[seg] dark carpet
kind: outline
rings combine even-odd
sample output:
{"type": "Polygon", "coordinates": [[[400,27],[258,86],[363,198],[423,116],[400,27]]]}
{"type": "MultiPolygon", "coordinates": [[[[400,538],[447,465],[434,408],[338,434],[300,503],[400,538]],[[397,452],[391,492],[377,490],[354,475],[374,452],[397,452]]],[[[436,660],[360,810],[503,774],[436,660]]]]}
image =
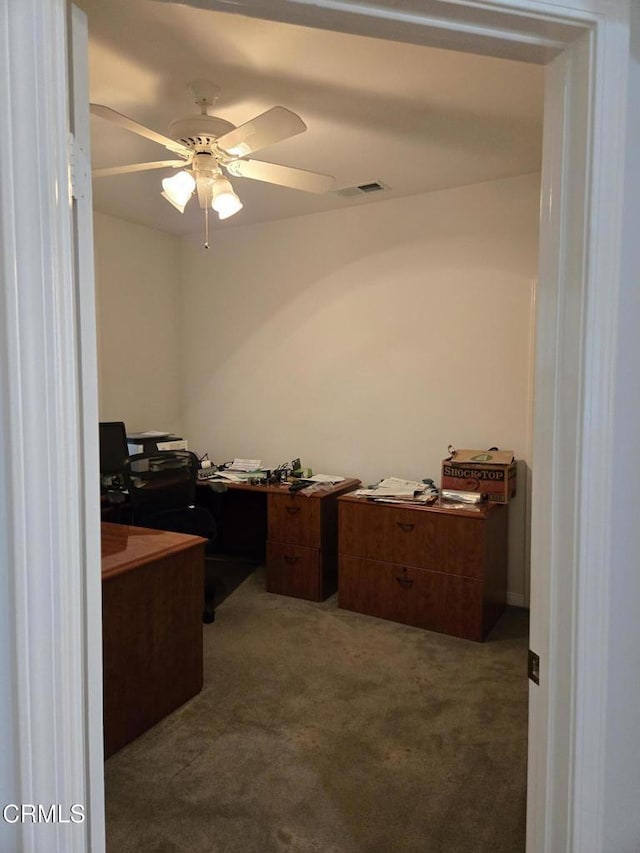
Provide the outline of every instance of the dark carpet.
{"type": "Polygon", "coordinates": [[[217,609],[215,623],[204,626],[205,682],[203,692],[105,763],[108,853],[377,853],[521,853],[525,846],[528,612],[510,607],[483,645],[340,610],[334,597],[320,604],[265,593],[262,568],[249,576],[217,609]]]}

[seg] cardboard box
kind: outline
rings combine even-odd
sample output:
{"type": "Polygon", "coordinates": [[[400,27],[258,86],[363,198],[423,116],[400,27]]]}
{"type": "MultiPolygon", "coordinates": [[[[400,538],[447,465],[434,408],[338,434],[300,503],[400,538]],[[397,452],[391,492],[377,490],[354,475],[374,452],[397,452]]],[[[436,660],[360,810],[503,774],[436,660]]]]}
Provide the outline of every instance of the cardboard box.
{"type": "Polygon", "coordinates": [[[516,466],[512,451],[457,450],[449,459],[443,460],[441,488],[480,493],[486,496],[490,502],[506,503],[516,495],[516,466]]]}

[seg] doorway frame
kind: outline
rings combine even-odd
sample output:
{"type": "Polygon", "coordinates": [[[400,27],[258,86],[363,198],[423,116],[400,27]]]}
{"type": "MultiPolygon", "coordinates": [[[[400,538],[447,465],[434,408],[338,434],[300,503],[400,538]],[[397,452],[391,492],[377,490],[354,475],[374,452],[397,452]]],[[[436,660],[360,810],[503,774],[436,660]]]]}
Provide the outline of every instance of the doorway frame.
{"type": "MultiPolygon", "coordinates": [[[[554,853],[561,850],[598,853],[611,844],[611,829],[605,816],[606,796],[610,645],[609,591],[613,581],[614,472],[616,457],[614,412],[617,387],[617,332],[624,216],[628,66],[630,58],[630,4],[623,0],[413,0],[400,4],[391,0],[368,3],[357,0],[233,0],[185,0],[189,5],[283,22],[545,64],[544,127],[534,381],[530,590],[530,647],[540,658],[540,684],[530,683],[527,807],[527,851],[554,853]]],[[[640,824],[627,818],[627,827],[617,828],[619,840],[635,825],[640,838],[640,824]]]]}
{"type": "MultiPolygon", "coordinates": [[[[530,688],[530,744],[527,843],[528,853],[600,853],[609,838],[607,746],[611,739],[610,681],[611,645],[610,595],[623,552],[613,547],[613,477],[621,369],[616,355],[620,297],[629,285],[631,266],[623,261],[626,186],[640,198],[640,175],[626,167],[630,0],[381,0],[375,5],[346,0],[240,0],[232,6],[221,0],[192,0],[200,7],[547,64],[534,415],[531,645],[541,658],[541,684],[530,688]]],[[[21,827],[21,850],[100,853],[104,849],[99,678],[101,670],[98,506],[90,497],[98,492],[96,417],[95,328],[92,324],[93,270],[77,268],[77,230],[63,191],[76,155],[70,154],[67,66],[70,27],[66,0],[4,0],[0,5],[0,31],[4,45],[2,97],[14,119],[2,143],[7,180],[0,193],[0,238],[4,255],[0,347],[0,436],[9,453],[0,461],[3,503],[0,512],[0,557],[7,568],[0,586],[0,623],[4,641],[0,664],[13,689],[0,705],[0,731],[13,735],[0,780],[15,801],[59,802],[63,795],[87,802],[92,818],[81,832],[21,827]],[[27,163],[21,148],[28,117],[19,104],[32,102],[35,90],[42,106],[37,156],[27,163]],[[31,458],[45,429],[47,465],[38,472],[38,490],[26,493],[31,458]],[[26,525],[36,518],[47,536],[35,542],[26,525]],[[41,650],[47,649],[49,666],[42,670],[41,650]]],[[[640,819],[633,813],[621,829],[631,833],[640,819]]],[[[633,404],[631,423],[639,426],[638,405],[633,404]]]]}

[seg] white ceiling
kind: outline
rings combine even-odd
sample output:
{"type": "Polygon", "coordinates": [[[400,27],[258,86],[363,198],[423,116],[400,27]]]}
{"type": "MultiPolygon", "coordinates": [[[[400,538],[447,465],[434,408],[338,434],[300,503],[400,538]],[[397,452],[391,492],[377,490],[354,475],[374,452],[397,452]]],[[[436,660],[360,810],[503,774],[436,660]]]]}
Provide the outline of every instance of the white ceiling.
{"type": "MultiPolygon", "coordinates": [[[[235,217],[213,227],[226,227],[305,214],[537,171],[540,167],[543,90],[543,70],[540,66],[268,21],[149,0],[75,0],[89,15],[90,100],[109,106],[165,135],[170,120],[199,112],[185,88],[191,80],[208,79],[223,88],[214,112],[237,126],[278,103],[298,113],[307,125],[307,132],[261,150],[254,158],[333,175],[337,189],[378,180],[389,188],[383,192],[349,199],[333,192],[319,196],[241,178],[231,180],[245,207],[235,217]]],[[[202,215],[194,198],[182,215],[159,196],[161,178],[175,173],[171,169],[93,179],[94,206],[99,211],[176,234],[201,231],[202,215]]],[[[92,160],[95,168],[172,157],[164,148],[92,116],[91,132],[92,160]]]]}

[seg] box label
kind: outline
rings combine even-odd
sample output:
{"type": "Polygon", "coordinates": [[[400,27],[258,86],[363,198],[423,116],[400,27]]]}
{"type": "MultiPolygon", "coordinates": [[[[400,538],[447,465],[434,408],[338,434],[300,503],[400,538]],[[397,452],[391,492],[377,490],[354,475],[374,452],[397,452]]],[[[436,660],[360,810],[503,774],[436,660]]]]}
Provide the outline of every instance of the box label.
{"type": "Polygon", "coordinates": [[[457,466],[443,465],[443,475],[461,479],[478,480],[500,482],[504,482],[505,478],[505,469],[497,469],[495,470],[483,468],[465,468],[457,466]]]}

